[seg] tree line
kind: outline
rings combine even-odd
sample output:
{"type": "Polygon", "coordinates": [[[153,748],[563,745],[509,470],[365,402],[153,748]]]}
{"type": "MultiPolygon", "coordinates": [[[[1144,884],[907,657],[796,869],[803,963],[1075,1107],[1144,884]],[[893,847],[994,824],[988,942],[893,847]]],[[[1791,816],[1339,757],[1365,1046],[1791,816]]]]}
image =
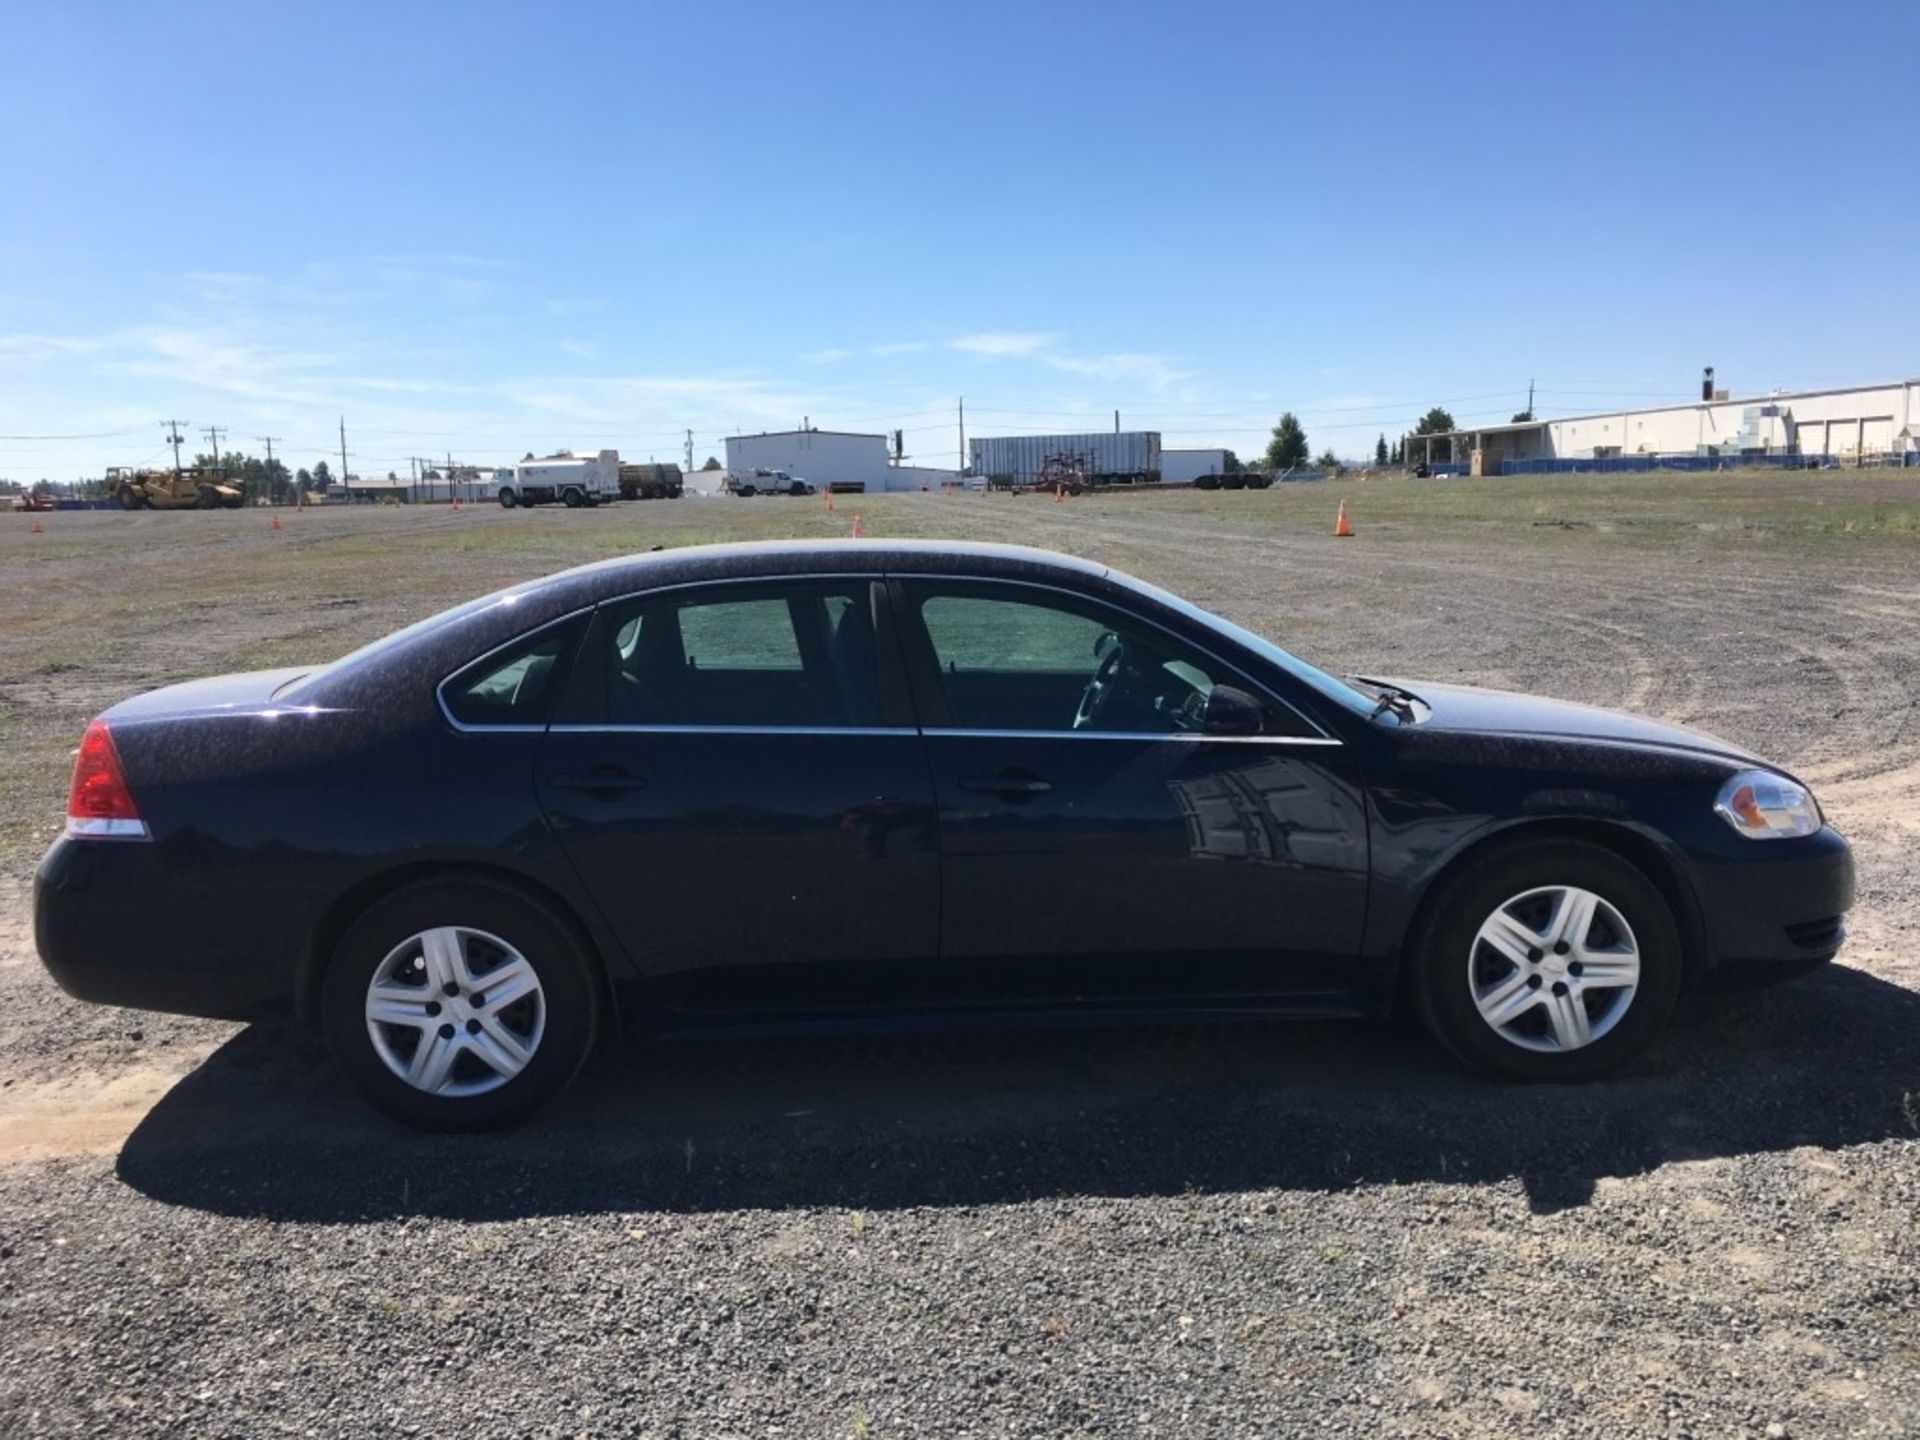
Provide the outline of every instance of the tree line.
{"type": "MultiPolygon", "coordinates": [[[[1307,434],[1294,412],[1284,412],[1273,428],[1263,457],[1266,468],[1276,473],[1304,467],[1309,463],[1310,449],[1307,434]]],[[[1435,405],[1415,424],[1414,435],[1445,434],[1457,428],[1454,419],[1446,409],[1435,405]]],[[[1383,432],[1377,439],[1374,449],[1374,463],[1380,466],[1405,464],[1405,442],[1397,440],[1390,444],[1383,432]]],[[[1323,469],[1340,469],[1343,465],[1329,446],[1312,464],[1323,469]]]]}

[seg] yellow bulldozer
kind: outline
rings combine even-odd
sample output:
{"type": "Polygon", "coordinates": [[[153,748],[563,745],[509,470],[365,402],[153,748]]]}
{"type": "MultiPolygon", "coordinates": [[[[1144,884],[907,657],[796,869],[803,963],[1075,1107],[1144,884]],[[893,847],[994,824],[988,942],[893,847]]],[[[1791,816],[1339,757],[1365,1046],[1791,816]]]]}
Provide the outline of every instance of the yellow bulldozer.
{"type": "Polygon", "coordinates": [[[189,509],[240,508],[244,503],[244,491],[240,485],[224,476],[196,467],[182,469],[160,470],[109,467],[106,478],[108,494],[124,509],[189,509]]]}

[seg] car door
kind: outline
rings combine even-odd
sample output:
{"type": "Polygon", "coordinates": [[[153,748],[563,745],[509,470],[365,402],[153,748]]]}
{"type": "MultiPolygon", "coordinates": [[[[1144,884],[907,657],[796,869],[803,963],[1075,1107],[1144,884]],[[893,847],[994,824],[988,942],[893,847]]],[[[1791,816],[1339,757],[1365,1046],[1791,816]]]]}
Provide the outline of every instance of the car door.
{"type": "Polygon", "coordinates": [[[537,762],[539,799],[580,876],[663,1005],[692,1017],[824,1012],[910,1005],[926,998],[937,947],[938,863],[930,781],[892,642],[877,644],[874,581],[859,577],[683,587],[600,606],[537,762]]]}
{"type": "Polygon", "coordinates": [[[949,1002],[1225,1003],[1278,996],[1338,1003],[1351,991],[1367,893],[1367,839],[1356,765],[1341,743],[1229,665],[1157,623],[1090,597],[1034,583],[902,578],[892,588],[935,783],[942,854],[942,993],[949,1002]],[[1220,735],[1204,729],[1213,689],[1254,692],[1257,734],[1220,735]]]}

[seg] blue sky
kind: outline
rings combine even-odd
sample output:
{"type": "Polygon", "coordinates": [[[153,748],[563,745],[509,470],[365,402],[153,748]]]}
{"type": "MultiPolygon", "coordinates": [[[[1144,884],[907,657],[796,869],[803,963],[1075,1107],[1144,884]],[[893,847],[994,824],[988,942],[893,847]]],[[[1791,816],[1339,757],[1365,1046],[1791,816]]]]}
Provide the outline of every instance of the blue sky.
{"type": "Polygon", "coordinates": [[[9,0],[0,63],[0,477],[69,479],[163,456],[158,421],[173,416],[310,465],[346,417],[355,471],[382,475],[416,453],[489,461],[567,445],[676,459],[689,426],[701,459],[735,429],[905,429],[914,460],[953,463],[955,397],[966,396],[970,434],[1135,426],[1254,454],[1280,409],[1300,412],[1314,446],[1356,456],[1442,402],[1462,420],[1508,418],[1537,379],[1543,414],[1689,397],[1706,362],[1736,394],[1920,374],[1918,4],[996,4],[507,4],[147,5],[9,0]]]}

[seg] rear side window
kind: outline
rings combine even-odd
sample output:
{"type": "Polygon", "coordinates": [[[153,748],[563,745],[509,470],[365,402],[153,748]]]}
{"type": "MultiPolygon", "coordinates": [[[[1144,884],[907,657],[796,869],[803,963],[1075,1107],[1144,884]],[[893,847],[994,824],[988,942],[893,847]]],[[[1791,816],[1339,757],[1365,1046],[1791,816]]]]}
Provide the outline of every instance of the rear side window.
{"type": "Polygon", "coordinates": [[[591,662],[602,673],[607,719],[616,725],[779,728],[875,727],[881,724],[877,653],[868,584],[857,582],[798,582],[788,585],[681,592],[619,606],[600,630],[591,662]]]}
{"type": "Polygon", "coordinates": [[[585,624],[584,617],[555,624],[513,646],[478,660],[443,684],[441,693],[447,711],[457,723],[468,726],[541,726],[547,723],[564,681],[567,665],[585,624]]]}

